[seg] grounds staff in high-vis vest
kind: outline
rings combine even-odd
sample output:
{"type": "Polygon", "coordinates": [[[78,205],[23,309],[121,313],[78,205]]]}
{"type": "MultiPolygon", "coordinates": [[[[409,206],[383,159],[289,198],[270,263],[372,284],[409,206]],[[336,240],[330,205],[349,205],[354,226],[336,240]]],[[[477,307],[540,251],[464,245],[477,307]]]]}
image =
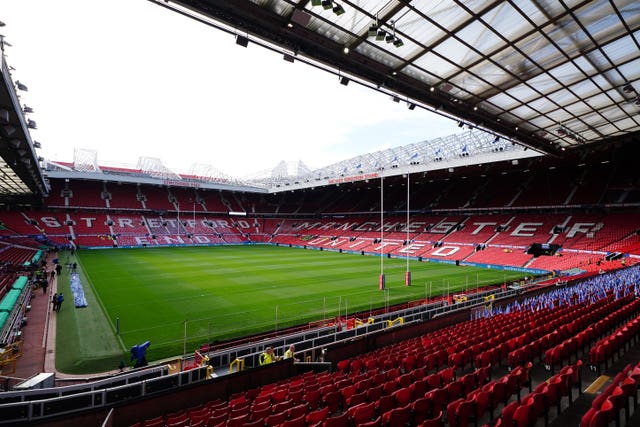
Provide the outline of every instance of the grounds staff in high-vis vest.
{"type": "Polygon", "coordinates": [[[259,361],[260,366],[265,365],[275,362],[277,358],[274,354],[273,348],[270,346],[265,349],[265,350],[260,356],[259,361]]]}

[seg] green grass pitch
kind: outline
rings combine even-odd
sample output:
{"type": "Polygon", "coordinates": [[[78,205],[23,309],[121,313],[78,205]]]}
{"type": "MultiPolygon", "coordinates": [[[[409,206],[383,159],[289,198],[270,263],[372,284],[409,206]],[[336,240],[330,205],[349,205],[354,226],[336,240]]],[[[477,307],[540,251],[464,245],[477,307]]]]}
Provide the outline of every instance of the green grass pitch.
{"type": "MultiPolygon", "coordinates": [[[[57,368],[65,372],[78,373],[102,369],[113,369],[121,359],[128,363],[128,349],[132,346],[150,340],[149,361],[182,354],[186,323],[187,352],[191,352],[204,342],[229,339],[333,317],[363,311],[367,314],[372,309],[445,293],[458,291],[520,278],[523,273],[466,267],[436,263],[411,261],[412,287],[404,286],[405,259],[383,259],[388,293],[378,290],[378,278],[381,266],[379,257],[270,246],[225,246],[218,247],[149,248],[106,250],[85,250],[78,252],[77,256],[89,307],[75,309],[69,296],[67,305],[58,315],[57,368]],[[116,319],[119,319],[120,335],[115,335],[116,319]]],[[[62,276],[63,290],[70,295],[68,272],[62,276]]]]}

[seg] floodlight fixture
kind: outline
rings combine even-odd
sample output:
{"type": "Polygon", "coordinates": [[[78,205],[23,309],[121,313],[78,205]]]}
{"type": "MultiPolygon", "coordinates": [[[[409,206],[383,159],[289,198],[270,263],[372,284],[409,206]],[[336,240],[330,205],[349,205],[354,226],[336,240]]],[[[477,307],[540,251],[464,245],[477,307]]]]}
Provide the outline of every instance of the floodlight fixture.
{"type": "Polygon", "coordinates": [[[416,106],[416,104],[412,103],[408,103],[407,108],[410,110],[414,110],[416,106]]]}
{"type": "Polygon", "coordinates": [[[400,102],[400,98],[399,97],[394,95],[392,98],[393,102],[399,103],[400,102]]]}
{"type": "Polygon", "coordinates": [[[384,40],[387,34],[385,30],[381,28],[379,28],[376,35],[376,39],[377,41],[381,41],[384,40]]]}
{"type": "Polygon", "coordinates": [[[638,106],[640,106],[640,96],[638,96],[635,101],[635,105],[638,106]]]}
{"type": "Polygon", "coordinates": [[[240,35],[236,35],[236,44],[238,45],[246,48],[248,45],[249,40],[247,37],[240,35]]]}
{"type": "Polygon", "coordinates": [[[27,127],[31,129],[37,129],[37,125],[35,121],[30,119],[27,122],[27,127]]]}
{"type": "Polygon", "coordinates": [[[34,112],[33,108],[30,107],[26,105],[24,105],[23,110],[24,113],[32,113],[34,112]]]}
{"type": "Polygon", "coordinates": [[[293,63],[294,61],[294,57],[291,55],[287,53],[284,53],[283,57],[283,61],[284,60],[288,62],[293,63]]]}
{"type": "Polygon", "coordinates": [[[320,6],[322,2],[322,0],[311,0],[312,7],[313,6],[320,6]]]}
{"type": "Polygon", "coordinates": [[[321,4],[324,9],[326,10],[331,9],[333,8],[333,4],[332,0],[322,0],[321,4]]]}
{"type": "Polygon", "coordinates": [[[33,144],[34,148],[39,148],[37,149],[41,148],[41,143],[37,141],[34,141],[33,144]]]}
{"type": "Polygon", "coordinates": [[[404,44],[402,40],[399,38],[397,36],[393,42],[394,46],[398,47],[398,48],[403,46],[404,44]]]}
{"type": "Polygon", "coordinates": [[[28,87],[24,84],[19,81],[16,81],[16,86],[19,90],[24,91],[28,91],[28,87]]]}
{"type": "Polygon", "coordinates": [[[458,121],[458,127],[461,128],[465,125],[464,124],[461,120],[459,123],[458,121]]]}
{"type": "Polygon", "coordinates": [[[393,42],[395,38],[393,34],[387,34],[385,38],[385,40],[387,43],[391,43],[393,42]]]}
{"type": "Polygon", "coordinates": [[[368,37],[376,37],[378,30],[378,28],[376,24],[371,24],[368,31],[368,37]]]}
{"type": "Polygon", "coordinates": [[[623,88],[623,90],[625,93],[629,93],[634,91],[634,88],[630,85],[632,84],[627,83],[623,88]]]}
{"type": "Polygon", "coordinates": [[[350,80],[346,76],[342,76],[340,79],[340,84],[346,86],[348,85],[350,80]]]}
{"type": "Polygon", "coordinates": [[[335,4],[333,8],[333,11],[335,15],[339,16],[345,13],[345,9],[341,5],[337,4],[335,4]]]}

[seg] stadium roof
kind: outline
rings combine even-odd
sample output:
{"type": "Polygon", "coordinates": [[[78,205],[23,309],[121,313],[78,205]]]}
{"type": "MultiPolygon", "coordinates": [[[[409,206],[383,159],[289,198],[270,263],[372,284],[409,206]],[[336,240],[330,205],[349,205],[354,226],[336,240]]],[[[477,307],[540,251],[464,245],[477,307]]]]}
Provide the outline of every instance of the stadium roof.
{"type": "MultiPolygon", "coordinates": [[[[26,106],[24,112],[15,89],[28,90],[26,86],[18,82],[13,82],[2,51],[0,55],[0,71],[1,75],[0,88],[0,200],[18,203],[31,201],[33,194],[44,195],[48,194],[48,186],[39,164],[40,159],[36,156],[35,149],[38,145],[31,140],[29,129],[37,126],[35,122],[27,118],[27,114],[30,110],[26,106]]],[[[0,49],[4,44],[0,35],[0,49]]]]}
{"type": "Polygon", "coordinates": [[[283,54],[285,60],[306,62],[340,75],[344,83],[355,81],[386,93],[411,108],[425,108],[511,139],[522,145],[542,152],[560,155],[566,149],[598,143],[632,139],[640,133],[640,6],[636,0],[552,0],[403,0],[311,0],[288,1],[284,0],[149,0],[234,35],[238,44],[256,43],[283,54]]]}

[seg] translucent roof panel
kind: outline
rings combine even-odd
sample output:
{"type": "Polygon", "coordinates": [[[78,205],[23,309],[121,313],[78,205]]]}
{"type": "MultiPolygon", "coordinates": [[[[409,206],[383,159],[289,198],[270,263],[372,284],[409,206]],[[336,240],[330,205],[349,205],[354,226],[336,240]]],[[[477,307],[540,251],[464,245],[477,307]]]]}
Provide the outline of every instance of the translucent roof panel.
{"type": "Polygon", "coordinates": [[[412,0],[336,0],[317,2],[286,0],[255,0],[240,8],[218,0],[178,0],[162,4],[166,7],[185,6],[209,19],[244,32],[252,39],[265,41],[268,45],[296,51],[299,59],[306,58],[334,73],[338,70],[357,77],[359,81],[373,88],[384,87],[406,100],[508,137],[525,146],[560,155],[560,147],[548,142],[557,141],[567,147],[633,136],[640,131],[640,10],[637,0],[482,0],[412,0]],[[354,54],[343,54],[345,45],[354,54]],[[297,25],[287,26],[293,20],[297,25]]]}

